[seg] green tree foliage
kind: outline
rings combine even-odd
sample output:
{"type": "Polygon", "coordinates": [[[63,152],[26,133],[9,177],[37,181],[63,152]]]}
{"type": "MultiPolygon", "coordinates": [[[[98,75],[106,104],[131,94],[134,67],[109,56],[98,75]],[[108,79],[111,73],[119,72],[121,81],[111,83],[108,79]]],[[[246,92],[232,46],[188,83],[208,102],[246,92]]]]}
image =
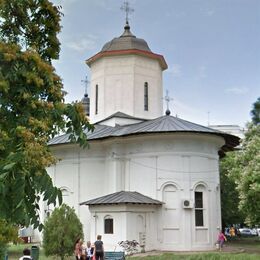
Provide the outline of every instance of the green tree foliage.
{"type": "Polygon", "coordinates": [[[57,34],[61,29],[59,24],[61,14],[58,8],[47,0],[0,0],[0,218],[5,219],[9,222],[18,223],[25,225],[33,224],[41,229],[42,225],[39,221],[39,201],[41,197],[49,204],[55,204],[58,197],[60,204],[62,199],[60,190],[52,185],[52,181],[45,169],[56,162],[47,144],[50,139],[60,133],[68,133],[70,140],[78,143],[83,147],[87,146],[87,141],[85,132],[92,129],[80,103],[68,104],[64,103],[64,95],[62,81],[51,64],[52,59],[58,58],[60,44],[57,38],[57,34]]]}
{"type": "Polygon", "coordinates": [[[253,105],[253,109],[251,110],[252,120],[254,124],[259,124],[260,122],[260,96],[255,103],[253,105]]]}
{"type": "Polygon", "coordinates": [[[82,238],[83,234],[82,225],[76,214],[75,210],[64,204],[60,207],[55,209],[51,215],[47,220],[44,226],[43,237],[43,248],[44,246],[46,256],[58,256],[62,259],[73,254],[74,250],[74,244],[77,238],[82,238]]]}
{"type": "Polygon", "coordinates": [[[245,222],[250,225],[259,225],[260,221],[260,126],[259,122],[260,104],[260,99],[259,97],[253,105],[253,109],[251,110],[252,122],[247,125],[248,129],[245,135],[245,137],[241,144],[241,149],[233,152],[229,152],[226,157],[221,160],[220,169],[221,190],[222,212],[222,216],[224,224],[231,224],[245,222]]]}
{"type": "Polygon", "coordinates": [[[221,203],[222,223],[223,227],[234,224],[239,223],[244,223],[244,215],[239,208],[239,193],[237,189],[236,179],[230,174],[230,170],[235,166],[236,158],[235,160],[236,152],[229,152],[225,157],[221,159],[220,166],[220,172],[221,194],[221,203]]]}
{"type": "Polygon", "coordinates": [[[245,138],[242,144],[242,149],[235,154],[235,162],[234,167],[230,168],[230,173],[232,177],[236,179],[237,188],[239,193],[240,201],[239,206],[241,210],[245,213],[246,217],[246,223],[253,225],[258,225],[260,222],[260,124],[257,125],[253,124],[249,124],[247,134],[246,132],[245,138]]]}
{"type": "Polygon", "coordinates": [[[252,122],[248,124],[248,129],[245,135],[245,137],[241,144],[241,148],[237,151],[228,153],[226,158],[222,159],[221,164],[222,209],[223,222],[231,224],[241,222],[241,217],[248,225],[259,225],[260,221],[260,135],[259,112],[260,98],[253,104],[253,109],[251,112],[252,116],[252,122]]]}
{"type": "Polygon", "coordinates": [[[60,21],[61,13],[59,10],[60,8],[55,6],[48,0],[0,0],[0,10],[1,24],[0,28],[1,40],[5,42],[17,44],[25,48],[32,48],[40,55],[42,59],[50,61],[53,59],[57,59],[59,57],[60,45],[57,35],[61,30],[60,21]]]}
{"type": "Polygon", "coordinates": [[[18,240],[18,228],[15,226],[9,223],[7,223],[7,221],[0,219],[0,259],[4,259],[5,254],[7,249],[7,244],[10,242],[17,242],[18,240]]]}

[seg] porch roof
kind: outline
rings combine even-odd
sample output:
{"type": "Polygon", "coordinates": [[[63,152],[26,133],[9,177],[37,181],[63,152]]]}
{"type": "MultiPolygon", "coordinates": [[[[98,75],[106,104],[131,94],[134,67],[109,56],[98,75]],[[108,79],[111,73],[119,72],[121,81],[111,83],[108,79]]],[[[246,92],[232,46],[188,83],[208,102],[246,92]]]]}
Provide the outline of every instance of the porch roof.
{"type": "Polygon", "coordinates": [[[163,202],[153,199],[138,192],[134,191],[135,192],[129,191],[121,191],[117,192],[100,197],[96,198],[80,203],[80,205],[101,205],[122,204],[140,204],[157,205],[161,205],[164,203],[163,202]]]}

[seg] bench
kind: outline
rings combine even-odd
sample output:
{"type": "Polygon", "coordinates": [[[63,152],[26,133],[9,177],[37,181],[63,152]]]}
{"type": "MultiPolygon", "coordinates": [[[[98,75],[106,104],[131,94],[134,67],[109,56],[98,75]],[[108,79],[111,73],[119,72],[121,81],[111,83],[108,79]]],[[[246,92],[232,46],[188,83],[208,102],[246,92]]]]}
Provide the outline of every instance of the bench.
{"type": "Polygon", "coordinates": [[[125,260],[125,253],[123,252],[116,252],[112,251],[109,251],[105,252],[105,260],[125,260]]]}

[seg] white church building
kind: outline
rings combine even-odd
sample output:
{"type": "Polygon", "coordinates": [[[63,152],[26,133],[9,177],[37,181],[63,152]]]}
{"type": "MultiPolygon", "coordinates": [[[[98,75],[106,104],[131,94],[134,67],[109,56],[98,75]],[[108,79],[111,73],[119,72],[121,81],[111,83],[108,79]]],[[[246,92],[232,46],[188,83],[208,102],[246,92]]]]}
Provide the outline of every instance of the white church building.
{"type": "Polygon", "coordinates": [[[121,251],[118,242],[124,240],[136,240],[147,250],[166,250],[179,251],[210,250],[214,248],[218,233],[221,226],[220,185],[219,170],[219,157],[239,143],[239,138],[228,134],[171,116],[169,110],[163,115],[163,98],[162,72],[168,68],[164,56],[152,52],[145,40],[133,36],[127,21],[122,35],[106,43],[100,51],[86,61],[91,71],[89,120],[95,127],[94,132],[88,134],[89,148],[83,149],[68,141],[68,135],[62,135],[55,138],[49,143],[51,149],[61,161],[47,170],[55,185],[62,189],[64,203],[74,207],[84,227],[85,240],[95,241],[96,235],[101,234],[105,249],[121,251]]]}

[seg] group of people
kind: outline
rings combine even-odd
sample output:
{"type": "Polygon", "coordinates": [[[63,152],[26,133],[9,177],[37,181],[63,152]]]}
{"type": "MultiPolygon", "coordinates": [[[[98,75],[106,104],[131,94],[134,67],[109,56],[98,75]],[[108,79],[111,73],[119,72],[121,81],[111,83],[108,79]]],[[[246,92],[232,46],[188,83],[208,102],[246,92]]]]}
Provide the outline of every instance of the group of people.
{"type": "Polygon", "coordinates": [[[103,243],[101,240],[102,238],[100,234],[99,236],[98,234],[97,239],[93,245],[92,245],[90,241],[88,241],[86,245],[84,245],[83,240],[80,238],[77,239],[75,243],[74,251],[76,259],[77,260],[103,260],[104,258],[104,248],[103,243]]]}

